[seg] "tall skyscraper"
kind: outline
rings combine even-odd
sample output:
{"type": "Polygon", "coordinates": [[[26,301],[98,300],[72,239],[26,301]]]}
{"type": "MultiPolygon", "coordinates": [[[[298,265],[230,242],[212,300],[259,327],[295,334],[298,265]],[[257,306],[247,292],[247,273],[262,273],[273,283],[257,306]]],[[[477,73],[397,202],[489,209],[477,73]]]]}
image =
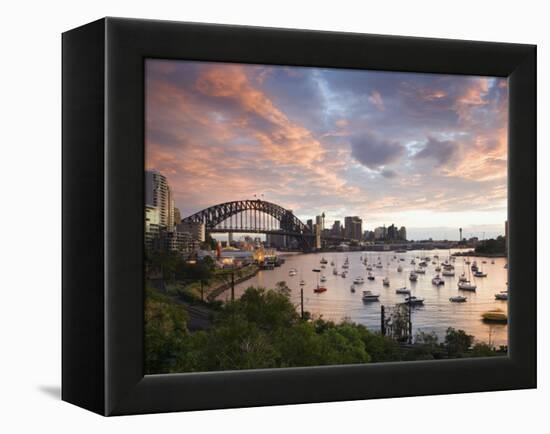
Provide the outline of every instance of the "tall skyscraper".
{"type": "Polygon", "coordinates": [[[398,238],[398,232],[396,226],[393,224],[391,224],[387,229],[387,239],[390,240],[394,240],[398,238]]]}
{"type": "Polygon", "coordinates": [[[332,235],[337,236],[341,236],[342,232],[342,229],[340,220],[335,220],[332,227],[331,232],[332,235]]]}
{"type": "Polygon", "coordinates": [[[157,207],[159,211],[159,225],[169,228],[173,228],[174,224],[174,203],[171,191],[165,176],[157,171],[146,171],[145,182],[145,198],[146,206],[150,206],[157,207]]]}
{"type": "Polygon", "coordinates": [[[355,240],[362,240],[362,220],[357,216],[345,216],[345,234],[346,238],[349,238],[355,240]]]}
{"type": "Polygon", "coordinates": [[[399,239],[405,241],[407,240],[406,228],[403,226],[401,226],[399,230],[399,239]]]}

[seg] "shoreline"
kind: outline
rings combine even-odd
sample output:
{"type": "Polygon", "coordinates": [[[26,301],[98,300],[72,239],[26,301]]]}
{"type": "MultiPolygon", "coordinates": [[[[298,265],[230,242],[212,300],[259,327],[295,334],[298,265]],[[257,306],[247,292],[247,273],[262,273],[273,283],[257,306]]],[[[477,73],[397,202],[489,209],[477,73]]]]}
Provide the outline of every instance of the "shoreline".
{"type": "Polygon", "coordinates": [[[452,256],[459,257],[477,257],[496,258],[507,258],[507,255],[504,253],[479,253],[472,251],[468,252],[456,252],[452,254],[452,256]]]}
{"type": "MultiPolygon", "coordinates": [[[[209,293],[206,298],[210,302],[215,300],[226,291],[231,288],[231,282],[226,282],[212,289],[209,293]]],[[[241,276],[241,277],[234,280],[233,284],[236,285],[246,281],[257,275],[261,268],[258,267],[251,273],[245,276],[241,276]]]]}

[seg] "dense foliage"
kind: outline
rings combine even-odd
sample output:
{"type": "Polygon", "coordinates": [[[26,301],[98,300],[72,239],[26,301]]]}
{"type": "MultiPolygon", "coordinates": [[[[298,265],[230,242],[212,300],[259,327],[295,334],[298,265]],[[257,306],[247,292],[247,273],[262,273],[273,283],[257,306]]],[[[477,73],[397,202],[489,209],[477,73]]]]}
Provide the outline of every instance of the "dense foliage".
{"type": "Polygon", "coordinates": [[[504,236],[499,236],[495,239],[489,239],[483,241],[475,247],[475,252],[481,254],[498,255],[505,254],[506,250],[506,240],[504,236]]]}
{"type": "Polygon", "coordinates": [[[335,364],[362,363],[395,360],[399,353],[397,345],[391,340],[369,331],[363,326],[347,322],[337,324],[320,318],[313,320],[302,320],[290,300],[287,289],[282,285],[276,289],[249,288],[239,300],[228,303],[220,310],[211,329],[188,334],[185,325],[185,307],[170,302],[169,298],[149,289],[146,305],[146,369],[148,373],[158,373],[305,366],[335,364]]]}
{"type": "Polygon", "coordinates": [[[428,359],[450,357],[495,355],[495,351],[487,345],[479,344],[472,348],[473,337],[460,330],[448,329],[444,343],[439,344],[434,334],[418,334],[414,345],[408,347],[400,346],[395,340],[370,331],[364,326],[347,321],[336,323],[319,318],[311,319],[307,314],[303,320],[290,300],[288,288],[281,281],[276,289],[248,288],[239,300],[227,303],[219,309],[210,329],[189,333],[186,326],[187,316],[185,306],[175,303],[172,299],[153,290],[148,290],[145,310],[146,330],[146,373],[189,372],[307,366],[428,359]]]}

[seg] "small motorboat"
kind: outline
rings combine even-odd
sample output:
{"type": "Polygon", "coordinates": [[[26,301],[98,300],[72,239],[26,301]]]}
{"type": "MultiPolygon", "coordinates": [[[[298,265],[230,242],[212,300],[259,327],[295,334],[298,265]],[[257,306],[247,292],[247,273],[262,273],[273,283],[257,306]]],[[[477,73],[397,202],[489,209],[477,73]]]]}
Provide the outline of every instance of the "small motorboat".
{"type": "Polygon", "coordinates": [[[400,264],[397,268],[397,272],[402,272],[403,270],[403,268],[400,264]]]}
{"type": "Polygon", "coordinates": [[[439,266],[435,267],[435,271],[437,272],[441,272],[441,267],[438,265],[439,266]]]}
{"type": "Polygon", "coordinates": [[[508,264],[506,263],[503,268],[507,269],[508,268],[508,264]]]}
{"type": "Polygon", "coordinates": [[[383,268],[383,267],[382,263],[378,262],[376,265],[376,268],[383,268]]]}
{"type": "Polygon", "coordinates": [[[410,305],[422,305],[424,302],[424,300],[425,299],[414,296],[410,296],[409,294],[409,296],[405,298],[405,302],[410,305]]]}
{"type": "Polygon", "coordinates": [[[289,276],[296,276],[297,274],[297,270],[294,268],[293,268],[289,270],[289,276]]]}
{"type": "Polygon", "coordinates": [[[325,263],[324,265],[323,263],[320,268],[325,269],[326,267],[325,263]]]}
{"type": "Polygon", "coordinates": [[[380,295],[372,293],[370,290],[365,290],[367,291],[363,291],[362,299],[365,303],[366,302],[378,301],[380,295]]]}
{"type": "Polygon", "coordinates": [[[352,284],[350,287],[350,291],[353,293],[355,293],[356,289],[354,285],[352,284]]]}
{"type": "Polygon", "coordinates": [[[491,260],[491,264],[495,264],[495,261],[493,260],[491,260]]]}
{"type": "Polygon", "coordinates": [[[464,282],[468,281],[468,280],[464,272],[460,275],[459,280],[459,282],[464,282]]]}
{"type": "Polygon", "coordinates": [[[507,314],[503,311],[500,309],[495,309],[483,313],[481,316],[483,320],[483,321],[487,322],[498,323],[507,323],[507,314]]]}
{"type": "Polygon", "coordinates": [[[469,281],[462,281],[457,284],[459,290],[468,291],[476,291],[477,286],[473,284],[469,281]]]}
{"type": "Polygon", "coordinates": [[[334,261],[331,261],[330,265],[332,266],[336,265],[334,263],[334,261]]]}
{"type": "Polygon", "coordinates": [[[445,269],[442,271],[442,275],[445,276],[450,277],[455,276],[455,274],[454,270],[445,269]]]}
{"type": "Polygon", "coordinates": [[[445,281],[437,274],[432,280],[432,284],[437,286],[444,285],[445,281]]]}
{"type": "Polygon", "coordinates": [[[405,287],[400,288],[396,289],[396,294],[402,294],[409,295],[411,291],[405,287]]]}
{"type": "Polygon", "coordinates": [[[385,277],[382,282],[383,284],[383,286],[390,286],[390,281],[388,277],[385,277]]]}
{"type": "Polygon", "coordinates": [[[482,271],[476,271],[473,273],[474,277],[483,278],[483,277],[487,277],[487,273],[486,273],[482,271]]]}
{"type": "Polygon", "coordinates": [[[411,271],[409,276],[409,280],[413,282],[416,282],[418,278],[417,274],[413,271],[411,271]]]}
{"type": "Polygon", "coordinates": [[[508,299],[508,291],[502,291],[496,294],[495,295],[495,299],[498,300],[503,301],[507,301],[508,299]]]}
{"type": "Polygon", "coordinates": [[[460,303],[465,302],[467,301],[467,297],[459,295],[451,297],[449,299],[450,302],[455,302],[460,303]]]}
{"type": "Polygon", "coordinates": [[[372,281],[375,280],[375,277],[370,271],[367,276],[367,279],[372,281]]]}
{"type": "Polygon", "coordinates": [[[333,275],[338,275],[338,272],[336,268],[333,268],[333,275]]]}
{"type": "Polygon", "coordinates": [[[321,264],[327,264],[328,262],[323,256],[322,259],[320,261],[321,264]]]}
{"type": "Polygon", "coordinates": [[[322,286],[318,286],[312,290],[316,293],[322,293],[327,291],[327,288],[322,286]]]}
{"type": "Polygon", "coordinates": [[[366,270],[368,271],[372,271],[373,270],[372,266],[368,265],[367,267],[366,265],[366,270]]]}
{"type": "Polygon", "coordinates": [[[360,277],[356,277],[353,282],[355,284],[363,284],[364,282],[364,278],[359,276],[360,277]]]}
{"type": "Polygon", "coordinates": [[[471,270],[474,272],[476,272],[478,269],[477,262],[475,261],[474,260],[471,266],[471,270]]]}
{"type": "Polygon", "coordinates": [[[419,268],[415,270],[415,273],[418,274],[424,274],[426,273],[425,269],[421,268],[419,268]]]}
{"type": "Polygon", "coordinates": [[[322,282],[326,282],[327,279],[325,275],[323,275],[320,277],[320,281],[322,282]]]}

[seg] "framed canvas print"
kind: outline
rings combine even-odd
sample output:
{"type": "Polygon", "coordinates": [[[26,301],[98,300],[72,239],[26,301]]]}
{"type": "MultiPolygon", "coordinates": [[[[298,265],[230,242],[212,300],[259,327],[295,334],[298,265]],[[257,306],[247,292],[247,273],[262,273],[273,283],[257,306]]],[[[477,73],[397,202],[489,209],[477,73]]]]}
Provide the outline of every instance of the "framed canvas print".
{"type": "Polygon", "coordinates": [[[63,33],[63,399],[103,415],[112,415],[528,388],[536,387],[536,48],[530,45],[397,37],[107,18],[63,33]]]}

